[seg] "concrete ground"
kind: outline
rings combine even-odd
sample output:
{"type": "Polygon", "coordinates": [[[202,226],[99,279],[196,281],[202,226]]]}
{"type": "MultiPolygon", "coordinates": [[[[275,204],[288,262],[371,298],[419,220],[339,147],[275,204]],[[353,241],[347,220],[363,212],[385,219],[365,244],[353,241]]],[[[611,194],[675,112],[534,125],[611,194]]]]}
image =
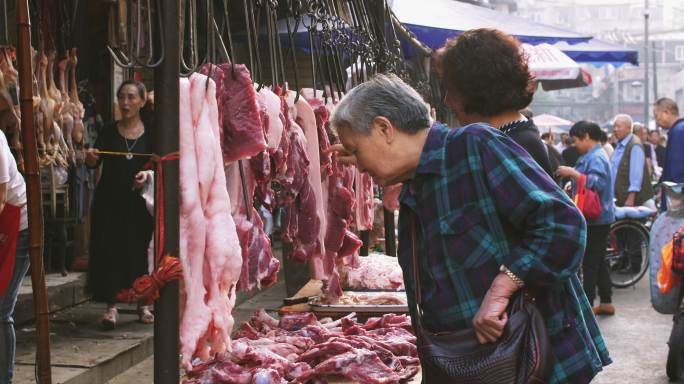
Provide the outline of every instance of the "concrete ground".
{"type": "Polygon", "coordinates": [[[666,373],[666,365],[668,350],[667,342],[670,334],[672,323],[672,315],[662,315],[653,310],[650,304],[648,273],[635,287],[623,289],[613,289],[613,301],[616,307],[616,314],[611,317],[599,317],[599,323],[607,343],[613,362],[600,373],[592,383],[601,384],[662,384],[669,383],[666,373]]]}

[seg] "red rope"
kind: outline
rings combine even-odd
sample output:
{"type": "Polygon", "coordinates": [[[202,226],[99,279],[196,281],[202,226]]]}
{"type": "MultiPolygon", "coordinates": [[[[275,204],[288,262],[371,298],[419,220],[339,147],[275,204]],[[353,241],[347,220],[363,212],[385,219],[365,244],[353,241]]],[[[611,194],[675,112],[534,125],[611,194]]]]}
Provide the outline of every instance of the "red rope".
{"type": "Polygon", "coordinates": [[[165,216],[164,201],[164,187],[163,162],[178,160],[180,156],[178,151],[161,157],[155,156],[144,168],[149,169],[154,167],[156,176],[155,185],[156,183],[157,199],[155,202],[157,217],[156,223],[158,230],[158,234],[155,246],[157,251],[155,257],[156,270],[149,275],[144,275],[136,279],[131,288],[124,289],[117,293],[116,298],[117,302],[125,302],[130,303],[142,301],[146,304],[150,304],[159,298],[160,289],[166,285],[170,281],[179,279],[182,275],[182,269],[178,258],[168,255],[162,257],[164,248],[165,232],[164,220],[165,216]]]}

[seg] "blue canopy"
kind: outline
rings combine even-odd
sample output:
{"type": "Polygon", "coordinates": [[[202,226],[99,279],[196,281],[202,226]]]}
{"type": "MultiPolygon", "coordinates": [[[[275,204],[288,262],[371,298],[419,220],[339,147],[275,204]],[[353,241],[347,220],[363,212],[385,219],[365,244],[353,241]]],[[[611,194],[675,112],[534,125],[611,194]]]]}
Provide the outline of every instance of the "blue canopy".
{"type": "Polygon", "coordinates": [[[529,21],[525,19],[487,8],[451,0],[395,0],[390,2],[392,9],[398,20],[416,35],[417,39],[434,49],[443,46],[447,39],[460,34],[467,30],[479,28],[496,28],[515,36],[522,42],[534,45],[545,43],[553,44],[560,42],[565,42],[569,44],[576,44],[589,41],[592,37],[559,28],[529,21]]]}
{"type": "Polygon", "coordinates": [[[633,49],[610,43],[597,39],[592,39],[587,42],[572,45],[562,42],[553,44],[558,48],[575,61],[579,63],[586,63],[598,66],[609,64],[618,67],[623,64],[628,63],[638,66],[639,64],[638,51],[633,49]]]}

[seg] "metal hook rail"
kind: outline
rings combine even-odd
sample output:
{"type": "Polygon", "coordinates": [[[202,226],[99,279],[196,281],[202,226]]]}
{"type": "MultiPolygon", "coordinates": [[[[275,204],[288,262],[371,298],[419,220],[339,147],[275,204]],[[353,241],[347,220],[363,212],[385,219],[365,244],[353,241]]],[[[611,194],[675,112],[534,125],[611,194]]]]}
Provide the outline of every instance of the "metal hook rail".
{"type": "MultiPolygon", "coordinates": [[[[165,57],[165,49],[164,40],[160,38],[159,50],[158,57],[155,58],[154,28],[152,24],[153,15],[152,4],[152,0],[145,0],[147,15],[146,21],[147,23],[147,52],[144,52],[140,44],[143,27],[141,4],[142,0],[138,2],[137,12],[136,29],[138,35],[136,39],[132,40],[129,37],[130,47],[128,55],[118,46],[113,46],[107,43],[106,48],[117,66],[130,69],[137,68],[156,68],[162,63],[165,57]]],[[[154,0],[155,8],[153,13],[156,13],[157,27],[159,31],[163,31],[163,19],[161,13],[161,0],[154,0]]],[[[129,25],[127,30],[132,31],[131,25],[129,25]]]]}

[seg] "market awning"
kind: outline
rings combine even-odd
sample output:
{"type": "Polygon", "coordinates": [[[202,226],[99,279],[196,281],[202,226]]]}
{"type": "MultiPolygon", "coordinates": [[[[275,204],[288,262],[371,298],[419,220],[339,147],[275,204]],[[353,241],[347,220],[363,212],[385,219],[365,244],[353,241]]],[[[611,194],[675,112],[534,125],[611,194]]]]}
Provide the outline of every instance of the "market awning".
{"type": "Polygon", "coordinates": [[[448,38],[458,35],[467,30],[479,28],[496,28],[515,36],[522,42],[534,45],[545,43],[553,44],[560,42],[565,42],[569,44],[576,44],[589,41],[592,37],[559,28],[529,21],[525,19],[490,9],[452,0],[389,0],[392,10],[400,22],[416,35],[419,40],[434,49],[443,46],[448,38]]]}
{"type": "Polygon", "coordinates": [[[549,44],[542,44],[535,46],[528,44],[522,44],[529,58],[529,67],[531,72],[546,91],[562,89],[582,87],[590,85],[592,81],[591,75],[586,71],[581,68],[579,64],[574,61],[564,53],[554,46],[549,44]]]}
{"type": "Polygon", "coordinates": [[[539,127],[540,131],[544,132],[549,130],[555,133],[564,132],[568,132],[573,122],[554,115],[548,114],[541,114],[532,118],[535,124],[539,127]]]}
{"type": "Polygon", "coordinates": [[[564,42],[559,42],[554,45],[575,61],[579,63],[586,63],[599,66],[610,64],[616,67],[627,63],[639,66],[639,54],[637,50],[610,43],[597,39],[592,39],[586,42],[575,44],[568,44],[564,42]]]}

